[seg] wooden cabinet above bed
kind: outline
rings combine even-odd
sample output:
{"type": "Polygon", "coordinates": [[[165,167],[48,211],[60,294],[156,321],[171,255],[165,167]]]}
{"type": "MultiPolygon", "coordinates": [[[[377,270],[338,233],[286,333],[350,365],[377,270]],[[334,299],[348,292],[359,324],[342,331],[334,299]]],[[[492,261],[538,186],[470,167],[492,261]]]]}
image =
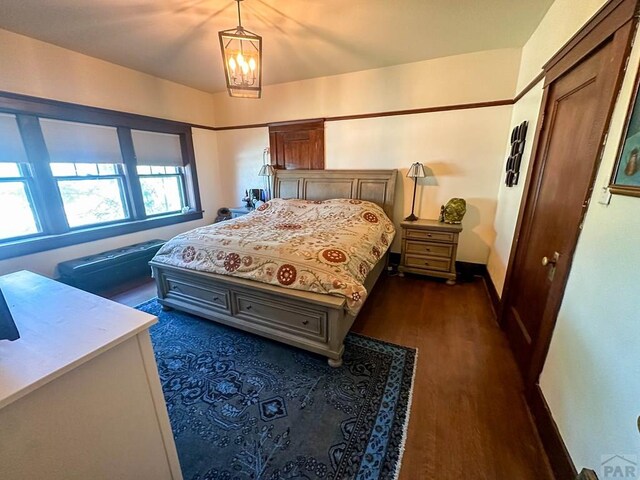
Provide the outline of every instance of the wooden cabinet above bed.
{"type": "Polygon", "coordinates": [[[275,168],[289,170],[302,169],[309,170],[324,169],[324,120],[302,122],[273,124],[269,126],[270,142],[270,148],[272,163],[275,168]]]}

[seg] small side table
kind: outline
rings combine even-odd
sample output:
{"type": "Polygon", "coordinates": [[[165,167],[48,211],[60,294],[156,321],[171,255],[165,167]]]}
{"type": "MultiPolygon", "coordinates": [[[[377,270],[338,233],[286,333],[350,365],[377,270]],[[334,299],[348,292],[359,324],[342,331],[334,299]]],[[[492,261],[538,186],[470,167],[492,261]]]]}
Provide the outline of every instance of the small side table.
{"type": "Polygon", "coordinates": [[[247,208],[249,207],[242,206],[238,207],[230,208],[231,214],[231,218],[237,218],[241,216],[245,215],[249,213],[254,210],[247,208]]]}
{"type": "Polygon", "coordinates": [[[447,279],[447,285],[455,285],[456,275],[455,265],[459,233],[463,230],[460,224],[448,224],[433,220],[422,219],[413,222],[405,221],[401,222],[402,234],[402,249],[399,270],[401,276],[406,272],[447,279]]]}

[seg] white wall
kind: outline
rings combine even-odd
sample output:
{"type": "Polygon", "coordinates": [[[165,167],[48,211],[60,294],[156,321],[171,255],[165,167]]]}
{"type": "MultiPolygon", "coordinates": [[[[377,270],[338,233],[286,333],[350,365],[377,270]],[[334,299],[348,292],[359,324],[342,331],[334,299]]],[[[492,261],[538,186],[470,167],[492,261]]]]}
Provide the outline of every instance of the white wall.
{"type": "MultiPolygon", "coordinates": [[[[194,123],[211,125],[214,121],[212,95],[103,61],[14,33],[0,30],[0,90],[122,111],[194,123]]],[[[202,203],[205,215],[203,220],[185,223],[96,241],[0,261],[0,275],[25,268],[49,276],[54,276],[55,266],[62,261],[155,238],[169,239],[176,234],[212,221],[221,202],[219,189],[213,187],[219,174],[216,137],[215,132],[203,129],[194,129],[193,137],[202,203]]]]}
{"type": "MultiPolygon", "coordinates": [[[[464,229],[459,241],[458,260],[484,264],[494,239],[493,220],[496,207],[496,193],[503,161],[502,154],[511,113],[511,106],[463,111],[454,111],[415,115],[332,122],[326,124],[326,168],[344,169],[399,168],[400,174],[394,216],[396,224],[410,213],[414,181],[406,177],[408,166],[414,161],[423,162],[433,177],[420,181],[416,198],[416,214],[422,218],[437,218],[441,206],[452,197],[464,197],[467,202],[467,212],[463,222],[464,229]]],[[[396,235],[392,250],[400,252],[400,235],[396,235]]]]}
{"type": "MultiPolygon", "coordinates": [[[[399,168],[401,173],[396,200],[395,219],[397,223],[410,213],[412,185],[404,176],[410,163],[421,161],[435,176],[420,183],[415,212],[423,218],[436,218],[441,204],[456,196],[465,198],[469,204],[458,254],[458,260],[486,263],[494,235],[493,225],[500,172],[504,162],[504,148],[511,116],[511,106],[330,122],[325,123],[325,167],[330,169],[371,168],[399,168]]],[[[307,118],[312,118],[498,100],[513,98],[519,62],[519,50],[507,49],[444,58],[411,64],[265,87],[261,101],[231,99],[224,93],[215,95],[216,116],[220,125],[250,124],[307,118]]],[[[267,128],[218,131],[219,154],[225,173],[224,201],[236,206],[248,184],[262,185],[255,175],[259,169],[262,151],[269,141],[267,128]]],[[[391,249],[400,252],[399,235],[391,249]]]]}
{"type": "MultiPolygon", "coordinates": [[[[496,237],[494,243],[490,248],[490,253],[487,264],[488,271],[499,295],[501,295],[523,190],[537,123],[542,96],[542,81],[514,105],[511,123],[511,129],[525,120],[530,121],[522,163],[519,184],[514,187],[507,187],[504,183],[504,171],[500,184],[494,228],[496,237]]],[[[516,92],[522,91],[542,70],[543,65],[603,6],[606,0],[556,0],[549,9],[540,24],[522,49],[516,92]]],[[[507,138],[504,156],[506,160],[510,150],[509,138],[507,138]]]]}
{"type": "Polygon", "coordinates": [[[527,85],[540,73],[543,65],[599,10],[605,4],[607,0],[555,0],[545,15],[543,19],[523,48],[521,64],[517,82],[517,88],[520,92],[527,85]]]}
{"type": "Polygon", "coordinates": [[[220,160],[223,183],[219,185],[225,206],[233,207],[242,206],[241,200],[244,196],[245,189],[254,188],[264,188],[264,179],[257,175],[262,164],[263,149],[269,145],[268,128],[254,128],[222,131],[217,132],[218,142],[218,153],[220,160]]]}
{"type": "MultiPolygon", "coordinates": [[[[487,264],[488,271],[500,296],[502,292],[508,263],[527,172],[529,165],[543,92],[542,81],[534,87],[514,105],[510,122],[510,130],[524,121],[529,121],[518,184],[512,187],[507,187],[504,182],[507,174],[502,168],[500,176],[496,215],[494,223],[495,241],[490,247],[490,252],[487,264]]],[[[511,148],[509,135],[506,140],[504,158],[508,156],[511,148]]]]}
{"type": "MultiPolygon", "coordinates": [[[[603,456],[632,454],[640,457],[640,437],[635,423],[640,411],[640,349],[638,285],[640,266],[637,243],[640,236],[640,216],[635,214],[640,206],[640,199],[614,195],[609,206],[598,204],[600,188],[607,186],[613,168],[636,73],[640,62],[640,46],[637,38],[612,121],[606,146],[596,182],[596,191],[589,207],[574,259],[572,269],[541,380],[541,388],[573,460],[579,470],[584,467],[599,470],[603,456]]],[[[602,0],[556,0],[524,48],[517,87],[522,89],[539,73],[542,66],[606,2],[602,0]]],[[[495,225],[497,237],[489,258],[488,268],[495,286],[501,290],[522,192],[523,177],[520,186],[510,190],[501,184],[495,225]]],[[[534,129],[540,104],[541,93],[539,84],[514,106],[511,127],[527,118],[534,129]]],[[[533,139],[530,129],[528,141],[533,139]]],[[[528,165],[529,154],[524,154],[528,165]]]]}
{"type": "Polygon", "coordinates": [[[210,94],[98,59],[15,33],[0,29],[0,90],[86,105],[210,126],[214,124],[213,100],[210,94]]]}
{"type": "Polygon", "coordinates": [[[500,49],[453,56],[389,67],[268,86],[263,89],[263,98],[259,101],[230,98],[225,92],[214,95],[217,126],[239,125],[377,112],[385,111],[510,99],[514,98],[520,58],[520,49],[500,49]]]}

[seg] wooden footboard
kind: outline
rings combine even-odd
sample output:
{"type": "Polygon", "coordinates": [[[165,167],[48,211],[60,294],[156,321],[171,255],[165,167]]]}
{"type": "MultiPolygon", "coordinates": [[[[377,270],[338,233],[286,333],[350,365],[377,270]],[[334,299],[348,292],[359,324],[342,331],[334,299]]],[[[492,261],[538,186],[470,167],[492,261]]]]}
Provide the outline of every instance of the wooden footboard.
{"type": "MultiPolygon", "coordinates": [[[[354,315],[348,314],[345,309],[346,300],[341,297],[288,289],[254,281],[227,276],[196,271],[152,261],[150,265],[156,282],[159,302],[166,308],[173,308],[190,313],[328,357],[330,366],[341,366],[345,338],[355,319],[354,315]]],[[[365,286],[369,292],[387,265],[386,255],[376,266],[366,279],[365,286]]]]}

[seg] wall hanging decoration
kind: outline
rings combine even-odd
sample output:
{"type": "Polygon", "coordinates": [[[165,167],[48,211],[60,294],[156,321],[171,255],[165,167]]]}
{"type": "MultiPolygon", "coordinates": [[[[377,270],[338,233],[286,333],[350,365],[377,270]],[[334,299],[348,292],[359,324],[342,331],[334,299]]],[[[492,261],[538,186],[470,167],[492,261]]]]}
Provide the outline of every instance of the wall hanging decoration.
{"type": "Polygon", "coordinates": [[[609,187],[611,193],[640,197],[640,161],[639,157],[640,149],[640,97],[638,94],[640,83],[640,72],[636,79],[634,94],[631,101],[627,115],[626,125],[620,145],[618,156],[609,187]]]}
{"type": "Polygon", "coordinates": [[[528,125],[528,121],[524,121],[512,130],[511,139],[511,147],[510,154],[507,160],[506,167],[506,174],[505,183],[508,187],[512,187],[518,184],[521,162],[524,150],[528,125]]]}
{"type": "Polygon", "coordinates": [[[229,95],[233,97],[250,98],[261,98],[262,68],[262,37],[243,28],[240,15],[240,0],[234,0],[237,2],[238,24],[236,28],[218,32],[219,36],[224,66],[226,83],[229,95]]]}

